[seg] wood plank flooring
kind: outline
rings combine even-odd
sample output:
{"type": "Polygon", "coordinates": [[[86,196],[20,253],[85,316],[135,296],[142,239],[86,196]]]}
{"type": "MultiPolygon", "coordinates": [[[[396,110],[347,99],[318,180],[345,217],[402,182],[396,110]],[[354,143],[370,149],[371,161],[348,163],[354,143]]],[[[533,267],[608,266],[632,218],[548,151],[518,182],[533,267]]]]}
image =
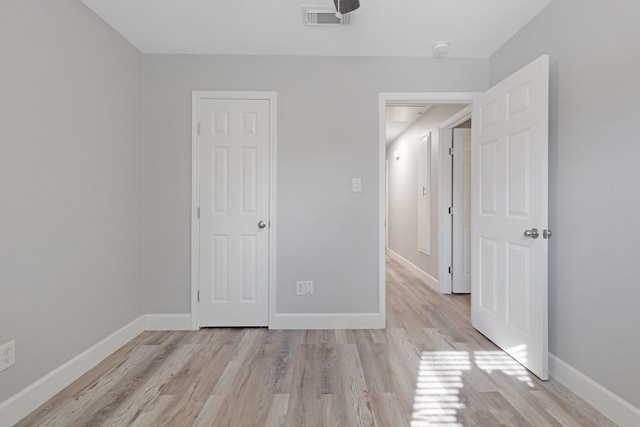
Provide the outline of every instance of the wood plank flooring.
{"type": "Polygon", "coordinates": [[[387,260],[387,328],[383,330],[327,330],[293,331],[258,329],[208,329],[180,332],[144,332],[20,422],[17,426],[380,426],[386,427],[459,426],[615,426],[610,421],[555,381],[541,382],[521,367],[470,326],[469,297],[464,295],[446,296],[438,294],[393,260],[387,260]]]}

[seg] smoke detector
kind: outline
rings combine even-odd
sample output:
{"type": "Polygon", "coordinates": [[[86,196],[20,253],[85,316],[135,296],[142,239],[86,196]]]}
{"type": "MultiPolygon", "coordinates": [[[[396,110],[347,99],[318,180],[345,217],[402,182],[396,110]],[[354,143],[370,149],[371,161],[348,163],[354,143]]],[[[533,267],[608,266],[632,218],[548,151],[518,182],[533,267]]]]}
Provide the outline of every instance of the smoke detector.
{"type": "Polygon", "coordinates": [[[440,41],[435,43],[432,47],[433,56],[436,57],[444,57],[449,54],[450,44],[448,41],[440,41]]]}
{"type": "Polygon", "coordinates": [[[349,25],[351,22],[351,13],[337,14],[335,9],[331,8],[307,7],[302,8],[304,24],[307,26],[320,26],[343,25],[349,25]]]}

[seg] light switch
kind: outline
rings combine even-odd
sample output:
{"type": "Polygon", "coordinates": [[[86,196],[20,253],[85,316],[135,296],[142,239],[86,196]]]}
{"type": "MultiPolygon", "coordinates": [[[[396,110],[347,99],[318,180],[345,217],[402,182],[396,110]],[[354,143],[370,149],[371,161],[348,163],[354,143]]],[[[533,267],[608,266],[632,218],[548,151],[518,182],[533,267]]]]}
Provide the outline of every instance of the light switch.
{"type": "Polygon", "coordinates": [[[361,179],[359,178],[352,178],[352,192],[362,192],[362,188],[361,179]]]}

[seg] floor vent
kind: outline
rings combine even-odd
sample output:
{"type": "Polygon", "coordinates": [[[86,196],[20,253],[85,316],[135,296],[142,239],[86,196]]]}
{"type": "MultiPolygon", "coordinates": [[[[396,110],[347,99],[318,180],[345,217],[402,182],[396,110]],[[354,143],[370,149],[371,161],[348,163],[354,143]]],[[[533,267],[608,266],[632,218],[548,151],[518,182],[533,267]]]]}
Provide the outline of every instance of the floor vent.
{"type": "Polygon", "coordinates": [[[304,24],[307,26],[319,26],[342,25],[349,25],[351,21],[351,14],[343,14],[340,18],[336,16],[336,11],[332,8],[311,8],[303,7],[302,11],[303,13],[304,24]]]}

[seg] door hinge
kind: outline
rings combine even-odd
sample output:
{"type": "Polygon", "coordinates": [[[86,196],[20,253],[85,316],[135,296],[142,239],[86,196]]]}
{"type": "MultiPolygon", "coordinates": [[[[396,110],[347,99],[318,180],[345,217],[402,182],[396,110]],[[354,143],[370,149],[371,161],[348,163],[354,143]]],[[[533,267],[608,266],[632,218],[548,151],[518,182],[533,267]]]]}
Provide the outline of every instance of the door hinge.
{"type": "Polygon", "coordinates": [[[200,302],[200,292],[198,289],[197,294],[197,301],[200,302]]]}
{"type": "Polygon", "coordinates": [[[450,147],[448,151],[449,151],[449,155],[453,156],[454,154],[454,148],[452,147],[450,147]]]}
{"type": "Polygon", "coordinates": [[[449,215],[453,215],[454,214],[454,210],[453,207],[449,207],[448,209],[448,213],[449,215]]]}
{"type": "Polygon", "coordinates": [[[197,218],[200,219],[200,207],[198,207],[197,210],[197,218]]]}
{"type": "Polygon", "coordinates": [[[453,274],[453,270],[452,266],[449,266],[448,268],[448,272],[449,274],[453,274]]]}
{"type": "Polygon", "coordinates": [[[200,135],[201,135],[201,125],[199,122],[197,125],[197,134],[200,135]]]}

